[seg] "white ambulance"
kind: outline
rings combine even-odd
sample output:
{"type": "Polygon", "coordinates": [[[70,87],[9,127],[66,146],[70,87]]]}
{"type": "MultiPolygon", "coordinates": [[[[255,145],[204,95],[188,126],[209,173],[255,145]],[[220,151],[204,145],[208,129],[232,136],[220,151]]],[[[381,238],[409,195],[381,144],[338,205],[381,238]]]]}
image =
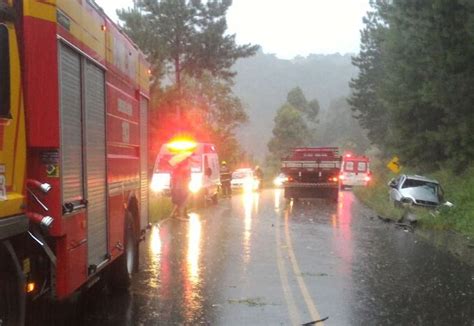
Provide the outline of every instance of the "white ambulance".
{"type": "Polygon", "coordinates": [[[367,186],[371,179],[370,165],[369,158],[365,156],[358,156],[350,153],[346,153],[343,157],[343,161],[341,167],[339,178],[340,189],[345,189],[346,187],[361,186],[367,186]]]}

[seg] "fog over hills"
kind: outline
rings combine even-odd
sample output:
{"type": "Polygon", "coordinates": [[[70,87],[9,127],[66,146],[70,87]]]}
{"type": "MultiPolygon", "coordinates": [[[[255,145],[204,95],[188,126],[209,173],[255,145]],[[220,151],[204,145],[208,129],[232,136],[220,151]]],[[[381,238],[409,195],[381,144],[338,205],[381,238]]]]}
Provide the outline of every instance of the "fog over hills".
{"type": "Polygon", "coordinates": [[[351,54],[342,55],[338,54],[324,55],[313,54],[306,57],[297,57],[292,60],[282,60],[271,54],[266,54],[260,51],[254,57],[240,60],[235,64],[236,77],[234,91],[241,99],[246,107],[249,118],[249,122],[239,130],[239,140],[246,151],[252,154],[258,159],[263,159],[267,151],[267,144],[272,135],[273,121],[277,111],[286,100],[287,93],[293,88],[298,86],[302,89],[308,100],[318,99],[321,107],[320,118],[322,124],[331,101],[349,94],[348,81],[357,74],[357,69],[351,65],[351,54]]]}

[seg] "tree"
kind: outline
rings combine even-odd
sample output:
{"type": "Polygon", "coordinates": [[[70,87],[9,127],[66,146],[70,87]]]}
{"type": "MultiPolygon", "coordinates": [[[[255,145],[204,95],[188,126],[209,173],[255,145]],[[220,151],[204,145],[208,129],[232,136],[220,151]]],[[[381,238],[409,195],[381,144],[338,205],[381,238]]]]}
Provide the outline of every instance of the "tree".
{"type": "Polygon", "coordinates": [[[124,30],[149,54],[158,73],[166,74],[171,66],[174,74],[176,88],[181,92],[183,74],[189,77],[200,77],[205,71],[215,77],[228,80],[236,74],[231,69],[236,60],[254,55],[259,46],[247,44],[238,46],[235,42],[235,35],[225,35],[227,25],[225,15],[232,2],[231,0],[215,0],[211,1],[191,0],[139,0],[135,9],[117,10],[118,17],[124,22],[124,30]]]}
{"type": "Polygon", "coordinates": [[[319,112],[320,108],[318,100],[314,99],[308,102],[303,92],[300,87],[296,87],[291,90],[290,91],[287,96],[287,103],[294,107],[302,113],[312,122],[316,122],[316,118],[319,112]]]}
{"type": "Polygon", "coordinates": [[[383,63],[383,52],[382,45],[385,39],[386,29],[387,28],[382,17],[381,17],[386,10],[386,6],[376,4],[372,3],[376,10],[368,13],[364,20],[365,27],[361,32],[361,49],[358,56],[353,57],[352,62],[359,69],[359,73],[357,77],[352,79],[350,83],[352,93],[348,100],[350,104],[355,116],[359,121],[361,126],[368,130],[368,138],[374,144],[384,148],[386,145],[386,140],[389,136],[388,129],[388,111],[381,97],[381,84],[385,73],[383,63]]]}
{"type": "Polygon", "coordinates": [[[308,141],[310,138],[310,134],[307,126],[302,116],[301,112],[291,105],[285,103],[279,110],[274,120],[275,126],[272,131],[273,137],[268,144],[268,148],[273,157],[280,158],[288,154],[291,148],[295,147],[308,145],[308,141]]]}
{"type": "Polygon", "coordinates": [[[336,146],[346,150],[351,150],[357,153],[364,153],[369,148],[370,144],[365,131],[361,127],[358,120],[353,117],[351,110],[346,97],[341,97],[331,101],[327,113],[321,120],[321,127],[318,133],[319,135],[318,144],[322,146],[336,146]]]}
{"type": "Polygon", "coordinates": [[[254,45],[236,45],[234,35],[226,34],[227,26],[225,15],[232,2],[231,0],[142,0],[136,1],[134,9],[118,10],[117,14],[124,24],[123,29],[145,52],[152,65],[154,78],[152,92],[150,127],[153,147],[152,154],[158,150],[159,144],[164,142],[174,133],[186,133],[195,135],[200,141],[209,141],[215,143],[226,158],[232,152],[238,155],[242,152],[234,135],[235,127],[247,121],[247,115],[239,99],[233,95],[232,89],[234,73],[232,67],[237,59],[253,55],[259,47],[254,45]],[[169,80],[175,80],[170,85],[169,80]]]}
{"type": "Polygon", "coordinates": [[[474,136],[471,130],[474,123],[474,94],[472,87],[474,80],[474,3],[466,0],[402,0],[398,1],[378,0],[372,2],[374,12],[370,13],[365,21],[366,27],[362,34],[362,45],[360,55],[353,60],[360,70],[358,78],[354,79],[351,84],[353,92],[350,102],[362,125],[368,129],[371,141],[381,146],[385,152],[394,152],[403,158],[406,164],[428,168],[437,168],[448,165],[457,171],[470,165],[474,157],[474,136]]]}
{"type": "Polygon", "coordinates": [[[300,88],[296,87],[289,91],[287,95],[287,101],[278,111],[274,119],[275,125],[272,131],[273,135],[272,139],[268,142],[268,147],[270,154],[267,158],[267,166],[274,167],[276,162],[283,156],[288,154],[290,149],[295,147],[308,145],[312,143],[312,139],[314,132],[308,122],[316,123],[316,118],[319,111],[319,102],[315,99],[310,102],[308,102],[304,94],[300,88]]]}

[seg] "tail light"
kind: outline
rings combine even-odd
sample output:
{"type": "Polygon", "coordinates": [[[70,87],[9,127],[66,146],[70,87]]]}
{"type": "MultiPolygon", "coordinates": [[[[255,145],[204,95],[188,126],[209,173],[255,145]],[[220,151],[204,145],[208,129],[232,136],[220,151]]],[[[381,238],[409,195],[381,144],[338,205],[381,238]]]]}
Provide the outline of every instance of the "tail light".
{"type": "Polygon", "coordinates": [[[198,193],[201,189],[203,185],[203,174],[201,173],[192,173],[191,175],[191,179],[189,185],[189,190],[193,193],[198,193]]]}
{"type": "Polygon", "coordinates": [[[167,189],[169,189],[170,185],[170,181],[171,175],[168,173],[155,173],[152,178],[152,179],[150,187],[152,191],[156,193],[161,192],[167,189]]]}

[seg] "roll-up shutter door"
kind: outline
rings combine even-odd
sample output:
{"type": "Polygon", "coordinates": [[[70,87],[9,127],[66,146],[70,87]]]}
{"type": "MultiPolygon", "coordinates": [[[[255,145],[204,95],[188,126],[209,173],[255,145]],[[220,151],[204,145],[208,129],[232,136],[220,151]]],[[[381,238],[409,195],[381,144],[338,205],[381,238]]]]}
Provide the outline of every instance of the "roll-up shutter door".
{"type": "Polygon", "coordinates": [[[148,159],[147,152],[148,154],[148,129],[147,125],[148,115],[148,101],[145,97],[141,97],[140,106],[140,147],[141,181],[141,193],[140,208],[141,230],[145,229],[148,222],[148,171],[147,167],[148,159]]]}
{"type": "Polygon", "coordinates": [[[62,193],[63,203],[77,201],[83,199],[83,167],[82,144],[82,123],[81,100],[81,60],[79,55],[67,46],[60,44],[60,96],[61,118],[61,155],[62,193]]]}
{"type": "Polygon", "coordinates": [[[107,249],[107,231],[106,164],[105,114],[105,97],[104,72],[94,64],[85,60],[84,74],[85,106],[85,134],[86,178],[87,183],[86,193],[86,197],[88,204],[87,216],[88,220],[88,260],[89,266],[93,265],[97,266],[106,259],[107,249]]]}

